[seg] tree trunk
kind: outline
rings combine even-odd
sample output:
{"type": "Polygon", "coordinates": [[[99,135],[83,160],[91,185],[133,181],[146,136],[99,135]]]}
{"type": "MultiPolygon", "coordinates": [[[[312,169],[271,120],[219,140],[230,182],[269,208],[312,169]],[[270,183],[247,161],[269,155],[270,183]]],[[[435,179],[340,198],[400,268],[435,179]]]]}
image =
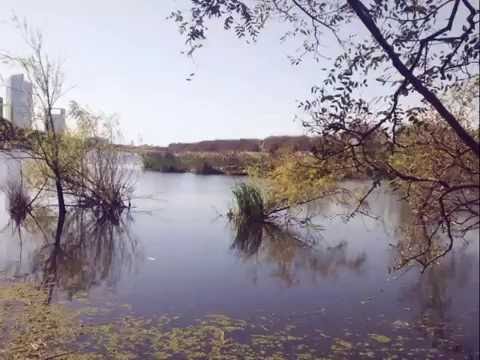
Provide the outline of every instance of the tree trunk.
{"type": "Polygon", "coordinates": [[[56,181],[55,179],[59,212],[58,215],[59,216],[58,221],[56,234],[55,241],[56,244],[60,244],[66,213],[66,208],[63,190],[63,186],[60,175],[59,174],[57,175],[58,171],[56,171],[56,181]]]}

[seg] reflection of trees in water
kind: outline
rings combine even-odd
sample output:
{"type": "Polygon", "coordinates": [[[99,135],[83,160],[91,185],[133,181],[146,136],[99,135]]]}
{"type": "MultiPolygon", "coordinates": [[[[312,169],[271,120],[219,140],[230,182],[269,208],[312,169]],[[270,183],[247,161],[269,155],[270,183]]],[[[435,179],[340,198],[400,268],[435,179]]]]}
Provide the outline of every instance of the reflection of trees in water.
{"type": "Polygon", "coordinates": [[[2,267],[0,273],[9,277],[16,278],[28,278],[31,274],[30,268],[32,251],[37,248],[40,241],[44,240],[48,240],[48,234],[45,233],[45,230],[51,231],[55,228],[56,220],[56,215],[46,207],[36,208],[33,217],[33,212],[29,212],[26,217],[20,219],[10,216],[8,222],[0,231],[0,232],[10,246],[11,253],[7,250],[7,263],[2,263],[2,267]]]}
{"type": "Polygon", "coordinates": [[[5,227],[0,230],[0,233],[10,232],[10,236],[14,237],[18,237],[19,241],[18,246],[18,253],[17,260],[11,262],[7,264],[3,264],[2,268],[0,270],[0,274],[5,275],[7,274],[15,278],[21,276],[21,268],[23,257],[23,244],[22,231],[20,226],[15,220],[11,219],[6,225],[5,227]]]}
{"type": "MultiPolygon", "coordinates": [[[[424,272],[431,266],[444,262],[446,266],[455,260],[449,258],[455,258],[455,250],[460,250],[464,247],[467,247],[472,240],[478,242],[478,233],[474,231],[463,233],[457,233],[454,235],[455,243],[453,243],[442,227],[434,223],[427,223],[413,213],[406,203],[401,203],[398,209],[395,223],[389,224],[392,231],[392,238],[391,269],[396,270],[415,264],[420,265],[422,273],[424,272]],[[449,254],[452,250],[453,254],[449,254]]],[[[452,232],[455,225],[451,224],[452,232]]]]}
{"type": "MultiPolygon", "coordinates": [[[[338,191],[336,196],[325,201],[332,209],[324,208],[328,213],[343,217],[347,222],[355,216],[361,216],[363,220],[367,219],[376,221],[377,225],[382,226],[388,242],[391,246],[391,270],[398,270],[414,264],[420,265],[422,271],[426,270],[429,266],[438,262],[453,249],[462,244],[466,238],[475,237],[474,241],[478,241],[478,231],[462,232],[462,219],[458,218],[456,222],[451,222],[448,229],[438,216],[426,219],[415,212],[405,200],[389,186],[382,185],[372,189],[369,182],[345,182],[343,191],[338,191]],[[363,199],[364,194],[369,194],[367,199],[362,202],[362,206],[358,207],[359,199],[363,199]],[[455,243],[451,242],[454,237],[455,243]]],[[[464,221],[471,221],[466,215],[464,221]]]]}
{"type": "MultiPolygon", "coordinates": [[[[283,229],[273,224],[252,223],[238,225],[235,230],[235,237],[231,247],[244,262],[251,262],[260,266],[265,264],[276,267],[272,275],[280,279],[288,286],[293,286],[300,283],[299,277],[301,273],[309,273],[312,277],[312,281],[317,281],[317,277],[328,278],[336,276],[340,272],[346,270],[356,272],[362,272],[366,259],[366,253],[350,258],[347,253],[347,242],[342,242],[333,247],[321,247],[318,241],[318,235],[315,231],[311,232],[288,230],[283,229]]],[[[258,276],[254,275],[254,283],[258,276]]]]}
{"type": "Polygon", "coordinates": [[[22,230],[43,238],[44,244],[36,250],[33,255],[32,274],[37,281],[41,281],[44,285],[50,288],[52,296],[54,288],[58,287],[68,292],[69,297],[80,291],[87,291],[91,288],[103,284],[113,286],[120,280],[122,272],[134,270],[138,253],[138,241],[130,234],[130,224],[133,220],[128,214],[113,222],[103,218],[99,220],[90,210],[77,210],[67,214],[63,226],[59,231],[58,226],[62,226],[62,222],[58,221],[58,216],[44,208],[39,208],[35,215],[27,218],[21,226],[22,230]],[[57,232],[61,234],[60,241],[55,240],[57,232]]]}
{"type": "Polygon", "coordinates": [[[451,329],[449,325],[459,323],[451,317],[462,317],[472,309],[452,309],[454,298],[460,296],[467,297],[473,299],[473,293],[458,290],[471,285],[472,279],[472,269],[475,269],[476,255],[467,253],[465,247],[456,250],[449,257],[444,259],[440,263],[430,266],[418,280],[410,286],[406,287],[401,296],[400,300],[409,304],[413,301],[418,312],[415,316],[415,327],[426,336],[433,336],[433,346],[438,347],[442,346],[442,341],[451,339],[455,329],[451,329]]]}

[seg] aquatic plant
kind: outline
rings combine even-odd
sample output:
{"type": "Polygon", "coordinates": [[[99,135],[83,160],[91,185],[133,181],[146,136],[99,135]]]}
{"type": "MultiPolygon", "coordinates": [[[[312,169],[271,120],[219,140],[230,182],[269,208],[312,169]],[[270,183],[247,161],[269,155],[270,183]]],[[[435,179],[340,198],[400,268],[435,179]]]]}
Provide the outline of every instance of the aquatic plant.
{"type": "Polygon", "coordinates": [[[241,183],[236,185],[232,191],[235,203],[235,208],[229,212],[229,217],[237,223],[262,222],[267,221],[269,214],[269,210],[266,208],[264,196],[259,188],[253,184],[241,183]]]}

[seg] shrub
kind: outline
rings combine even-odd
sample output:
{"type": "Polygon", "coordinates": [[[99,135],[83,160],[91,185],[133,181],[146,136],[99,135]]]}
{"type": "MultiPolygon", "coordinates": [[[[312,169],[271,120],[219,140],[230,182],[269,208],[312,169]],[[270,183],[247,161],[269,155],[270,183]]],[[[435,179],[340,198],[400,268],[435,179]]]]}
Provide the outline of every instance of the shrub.
{"type": "Polygon", "coordinates": [[[8,211],[11,218],[17,224],[22,223],[25,219],[27,215],[31,210],[31,201],[30,197],[24,188],[23,184],[12,181],[13,182],[8,182],[4,189],[8,202],[8,211]]]}

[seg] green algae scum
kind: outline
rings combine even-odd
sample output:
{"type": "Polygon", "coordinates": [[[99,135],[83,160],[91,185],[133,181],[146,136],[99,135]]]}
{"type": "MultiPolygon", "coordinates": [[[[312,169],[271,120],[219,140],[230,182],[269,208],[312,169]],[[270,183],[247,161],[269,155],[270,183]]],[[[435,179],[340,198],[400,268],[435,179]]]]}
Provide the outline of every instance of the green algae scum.
{"type": "MultiPolygon", "coordinates": [[[[52,358],[71,359],[139,359],[143,358],[162,359],[289,359],[312,359],[367,358],[401,359],[406,355],[435,360],[443,351],[455,353],[455,340],[443,341],[441,350],[426,346],[422,339],[411,339],[409,326],[422,327],[422,324],[395,323],[391,324],[394,329],[392,337],[371,333],[366,337],[346,331],[343,338],[331,336],[317,328],[306,336],[294,326],[295,321],[283,327],[276,324],[274,318],[261,317],[259,321],[251,322],[231,318],[222,314],[210,314],[201,319],[189,320],[190,325],[178,326],[186,320],[179,316],[165,315],[155,319],[146,319],[129,315],[103,322],[91,321],[99,311],[105,316],[105,309],[101,310],[90,307],[74,310],[58,304],[48,305],[46,293],[30,284],[13,284],[3,283],[0,295],[2,330],[2,341],[7,345],[0,353],[4,359],[48,359],[52,358]]],[[[436,328],[425,326],[426,333],[431,332],[432,339],[436,328]]],[[[115,312],[113,307],[109,312],[115,312]]]]}

